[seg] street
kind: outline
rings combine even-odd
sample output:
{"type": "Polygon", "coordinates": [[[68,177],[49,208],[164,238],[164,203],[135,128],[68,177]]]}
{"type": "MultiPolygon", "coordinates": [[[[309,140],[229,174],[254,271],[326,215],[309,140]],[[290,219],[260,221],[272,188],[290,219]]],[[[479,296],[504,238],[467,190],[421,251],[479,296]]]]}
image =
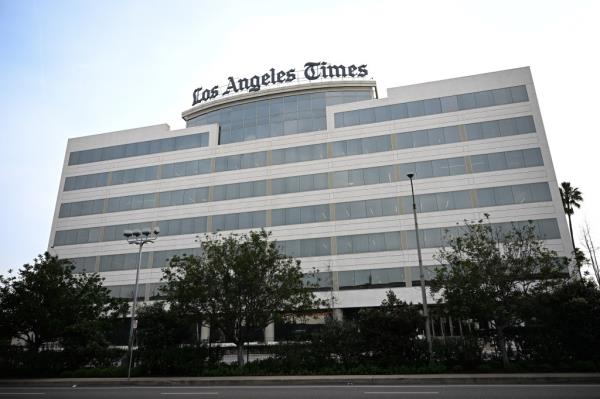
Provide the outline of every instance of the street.
{"type": "Polygon", "coordinates": [[[304,398],[338,398],[343,399],[360,398],[364,399],[377,398],[481,398],[489,399],[498,398],[600,398],[600,384],[584,384],[544,385],[370,385],[288,386],[216,386],[212,387],[202,386],[125,386],[101,387],[0,387],[0,398],[25,398],[30,397],[57,398],[90,398],[200,398],[210,397],[223,398],[247,398],[251,399],[268,398],[283,398],[287,399],[304,398]]]}

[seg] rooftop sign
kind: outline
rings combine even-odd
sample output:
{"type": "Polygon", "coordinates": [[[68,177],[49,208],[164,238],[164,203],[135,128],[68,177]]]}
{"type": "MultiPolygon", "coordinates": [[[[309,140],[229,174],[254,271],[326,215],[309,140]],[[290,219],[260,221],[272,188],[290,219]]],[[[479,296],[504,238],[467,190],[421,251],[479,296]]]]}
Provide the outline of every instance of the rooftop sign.
{"type": "Polygon", "coordinates": [[[347,66],[343,65],[333,65],[323,61],[319,62],[309,62],[305,63],[303,71],[299,71],[295,69],[283,70],[276,71],[273,67],[267,72],[261,75],[255,75],[249,78],[244,78],[236,79],[232,76],[228,77],[228,81],[226,85],[220,87],[216,85],[210,88],[199,87],[194,90],[192,106],[221,97],[245,91],[250,92],[256,92],[267,86],[289,83],[305,79],[311,81],[321,79],[344,78],[362,78],[368,75],[367,65],[363,64],[358,66],[354,65],[347,66]]]}

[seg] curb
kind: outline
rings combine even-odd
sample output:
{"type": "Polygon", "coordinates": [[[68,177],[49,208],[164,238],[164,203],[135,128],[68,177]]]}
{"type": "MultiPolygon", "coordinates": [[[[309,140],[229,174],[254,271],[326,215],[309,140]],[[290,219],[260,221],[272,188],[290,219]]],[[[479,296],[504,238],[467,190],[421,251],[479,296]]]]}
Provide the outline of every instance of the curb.
{"type": "Polygon", "coordinates": [[[600,373],[528,373],[526,374],[429,374],[421,375],[417,374],[407,375],[336,375],[314,376],[257,376],[223,377],[139,377],[128,380],[124,378],[76,378],[62,379],[58,378],[40,379],[0,379],[0,386],[41,386],[46,387],[55,386],[59,387],[84,386],[232,386],[316,385],[435,385],[480,384],[484,385],[499,384],[600,384],[600,373]]]}

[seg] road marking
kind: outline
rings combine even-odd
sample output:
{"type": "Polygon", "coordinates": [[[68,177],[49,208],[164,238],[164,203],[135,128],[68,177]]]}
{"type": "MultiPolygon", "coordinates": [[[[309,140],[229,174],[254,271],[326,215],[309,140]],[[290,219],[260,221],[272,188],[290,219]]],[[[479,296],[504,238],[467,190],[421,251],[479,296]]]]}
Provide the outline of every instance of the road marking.
{"type": "Polygon", "coordinates": [[[0,392],[0,395],[43,395],[46,393],[40,392],[14,392],[6,393],[0,392]]]}
{"type": "Polygon", "coordinates": [[[373,391],[369,392],[364,392],[364,394],[389,394],[387,395],[396,394],[439,394],[439,392],[431,391],[412,391],[414,392],[404,391],[389,392],[379,391],[373,391]]]}
{"type": "Polygon", "coordinates": [[[161,393],[161,395],[216,395],[219,393],[215,392],[176,392],[172,393],[161,393]]]}

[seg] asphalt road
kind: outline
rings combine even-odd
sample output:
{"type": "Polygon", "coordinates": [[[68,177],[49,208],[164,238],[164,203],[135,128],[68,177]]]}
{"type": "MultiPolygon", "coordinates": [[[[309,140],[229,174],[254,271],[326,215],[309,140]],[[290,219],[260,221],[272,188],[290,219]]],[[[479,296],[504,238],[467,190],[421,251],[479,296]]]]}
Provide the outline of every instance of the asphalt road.
{"type": "Polygon", "coordinates": [[[408,398],[432,399],[441,398],[482,398],[486,399],[501,398],[541,398],[545,399],[560,398],[600,398],[600,385],[567,384],[563,385],[392,385],[373,385],[355,386],[351,385],[335,386],[223,386],[206,387],[180,386],[148,387],[126,386],[104,387],[73,387],[69,388],[55,387],[0,387],[0,398],[55,398],[59,399],[78,398],[94,399],[107,398],[130,398],[134,399],[159,398],[216,398],[231,399],[246,398],[250,399],[279,398],[289,399],[302,398],[316,399],[321,398],[345,399],[408,398]]]}

